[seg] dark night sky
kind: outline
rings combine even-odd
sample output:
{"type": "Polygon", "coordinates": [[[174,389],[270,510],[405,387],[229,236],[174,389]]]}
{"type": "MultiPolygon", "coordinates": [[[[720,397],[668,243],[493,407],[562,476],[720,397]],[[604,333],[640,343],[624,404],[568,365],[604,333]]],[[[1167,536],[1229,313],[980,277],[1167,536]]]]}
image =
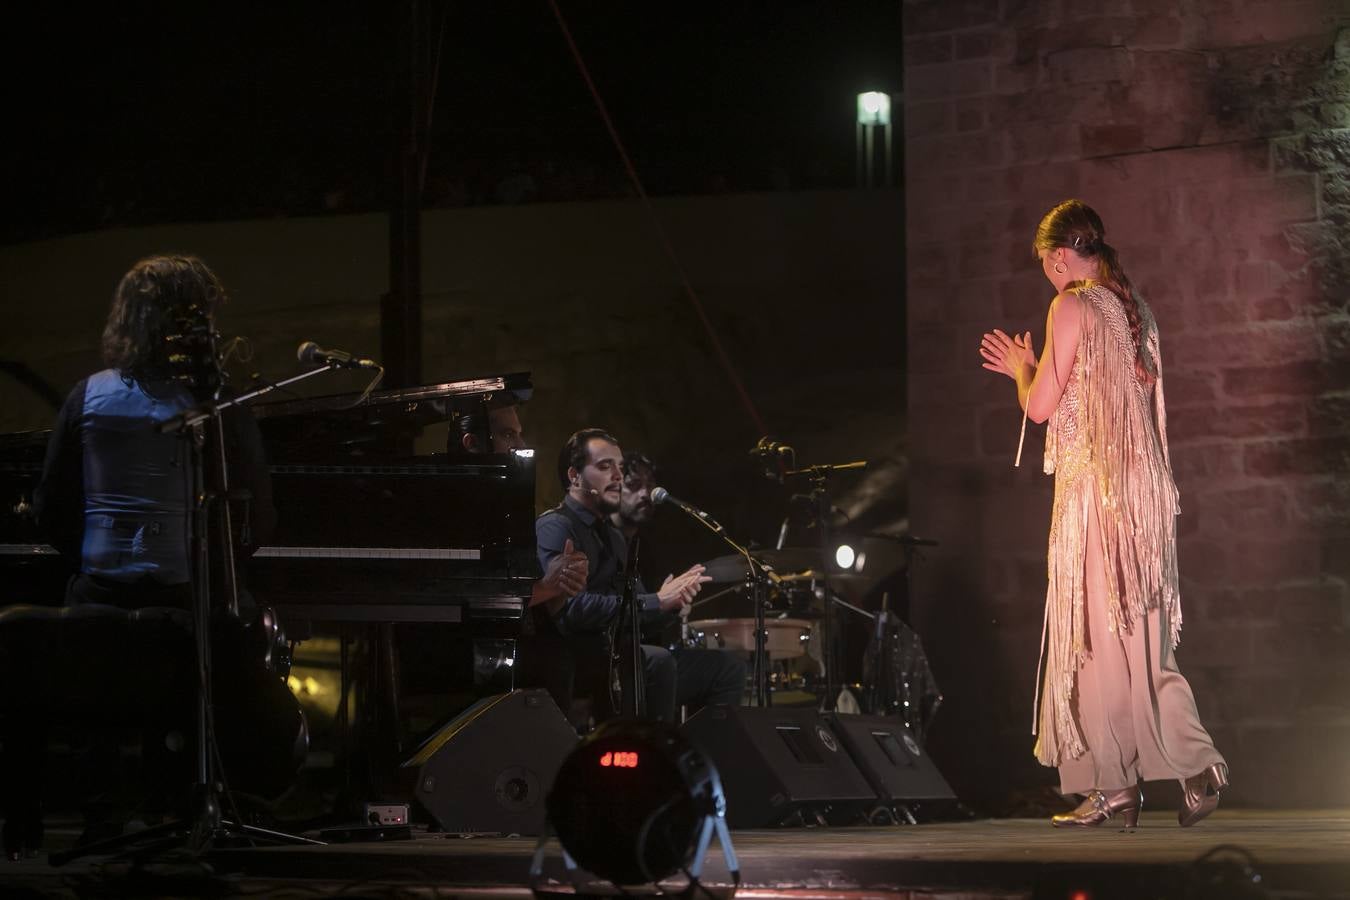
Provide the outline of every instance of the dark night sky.
{"type": "MultiPolygon", "coordinates": [[[[384,208],[396,118],[404,108],[395,85],[398,3],[331,2],[256,4],[107,4],[84,11],[41,11],[13,31],[6,63],[14,126],[6,143],[10,206],[5,243],[110,225],[384,208]]],[[[900,0],[777,0],[678,3],[560,0],[573,33],[649,188],[654,194],[849,186],[853,177],[853,95],[861,89],[899,89],[900,0]]],[[[534,199],[579,199],[622,192],[621,168],[545,0],[449,2],[434,114],[427,206],[500,202],[500,180],[519,171],[536,176],[534,199]]]]}

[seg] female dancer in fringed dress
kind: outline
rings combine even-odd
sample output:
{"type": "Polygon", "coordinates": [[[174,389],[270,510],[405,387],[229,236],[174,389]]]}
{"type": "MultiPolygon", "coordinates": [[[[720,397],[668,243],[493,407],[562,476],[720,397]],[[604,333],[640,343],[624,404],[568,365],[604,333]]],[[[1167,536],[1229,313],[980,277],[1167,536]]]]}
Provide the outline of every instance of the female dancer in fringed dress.
{"type": "Polygon", "coordinates": [[[1056,477],[1049,545],[1047,593],[1034,732],[1038,735],[1035,752],[1042,764],[1059,768],[1062,792],[1086,797],[1074,811],[1053,817],[1054,826],[1098,826],[1119,816],[1126,827],[1136,826],[1143,799],[1139,782],[1175,778],[1184,784],[1179,824],[1189,827],[1213,811],[1228,780],[1228,767],[1200,722],[1191,689],[1173,658],[1181,627],[1175,533],[1178,500],[1168,455],[1159,340],[1155,320],[1126,277],[1098,215],[1082,201],[1068,200],[1051,209],[1037,228],[1033,249],[1057,294],[1049,308],[1044,349],[1037,361],[1029,333],[1012,337],[996,329],[982,338],[984,368],[1011,376],[1026,417],[1040,424],[1048,419],[1044,471],[1056,477]]]}

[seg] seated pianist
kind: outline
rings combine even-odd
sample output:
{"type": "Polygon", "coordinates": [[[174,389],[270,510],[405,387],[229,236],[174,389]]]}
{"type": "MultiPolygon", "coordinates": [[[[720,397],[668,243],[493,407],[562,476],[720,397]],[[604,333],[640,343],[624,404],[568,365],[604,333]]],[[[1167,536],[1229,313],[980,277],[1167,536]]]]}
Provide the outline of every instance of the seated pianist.
{"type": "Polygon", "coordinates": [[[448,455],[491,453],[504,453],[528,447],[520,420],[518,405],[512,401],[502,401],[496,402],[478,401],[453,412],[447,448],[448,455]]]}
{"type": "MultiPolygon", "coordinates": [[[[451,418],[451,428],[447,442],[447,453],[450,457],[491,453],[501,454],[528,448],[521,422],[518,403],[511,399],[499,401],[475,401],[454,411],[451,418]]],[[[569,543],[544,566],[543,576],[533,584],[529,607],[546,604],[555,611],[566,598],[584,590],[588,573],[588,557],[569,543]]]]}

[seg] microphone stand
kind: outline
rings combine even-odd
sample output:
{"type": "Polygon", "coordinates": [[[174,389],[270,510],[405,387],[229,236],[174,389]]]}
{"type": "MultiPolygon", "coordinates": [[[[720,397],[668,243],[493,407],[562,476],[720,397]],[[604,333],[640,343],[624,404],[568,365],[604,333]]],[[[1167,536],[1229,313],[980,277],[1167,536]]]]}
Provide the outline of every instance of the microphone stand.
{"type": "Polygon", "coordinates": [[[158,427],[162,433],[172,433],[195,426],[215,417],[228,408],[245,405],[257,398],[328,371],[334,371],[349,367],[337,362],[330,362],[278,382],[270,382],[254,390],[226,400],[215,400],[200,404],[164,422],[158,427]]]}
{"type": "MultiPolygon", "coordinates": [[[[196,747],[191,821],[174,821],[49,855],[50,864],[57,867],[77,858],[114,852],[126,847],[146,845],[147,850],[167,849],[182,841],[193,856],[207,852],[215,840],[231,833],[278,843],[323,845],[323,842],[223,819],[219,795],[223,787],[217,782],[217,765],[213,765],[214,733],[211,692],[211,602],[209,532],[211,503],[229,496],[221,412],[242,405],[258,397],[342,365],[331,363],[230,399],[205,401],[158,425],[160,433],[183,433],[188,448],[192,478],[192,618],[196,661],[195,709],[196,747]],[[219,490],[214,492],[207,482],[204,457],[205,423],[213,421],[220,467],[219,490]]],[[[239,614],[231,531],[223,534],[227,612],[239,614]]],[[[230,522],[227,504],[223,520],[227,527],[230,522]]]]}
{"type": "Polygon", "coordinates": [[[696,521],[705,526],[747,560],[746,584],[750,587],[754,608],[755,630],[755,644],[752,675],[752,703],[763,708],[772,704],[769,689],[769,668],[767,662],[767,630],[765,612],[768,600],[768,585],[771,570],[748,549],[735,541],[721,524],[705,513],[678,501],[671,500],[675,505],[696,521]]]}
{"type": "Polygon", "coordinates": [[[644,669],[641,645],[640,609],[636,587],[638,576],[638,557],[640,546],[640,536],[634,535],[629,551],[625,575],[625,583],[622,602],[623,613],[628,619],[628,650],[631,655],[630,664],[631,691],[624,695],[621,712],[625,715],[644,719],[647,714],[644,669]]]}

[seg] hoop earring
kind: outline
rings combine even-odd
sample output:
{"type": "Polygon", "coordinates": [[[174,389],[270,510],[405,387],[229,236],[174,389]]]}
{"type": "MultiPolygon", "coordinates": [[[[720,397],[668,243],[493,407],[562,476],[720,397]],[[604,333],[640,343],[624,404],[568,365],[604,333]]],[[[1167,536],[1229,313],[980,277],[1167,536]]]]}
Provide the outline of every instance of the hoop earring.
{"type": "Polygon", "coordinates": [[[1067,266],[1062,262],[1057,262],[1053,267],[1053,271],[1057,274],[1065,274],[1067,271],[1067,266]]]}

